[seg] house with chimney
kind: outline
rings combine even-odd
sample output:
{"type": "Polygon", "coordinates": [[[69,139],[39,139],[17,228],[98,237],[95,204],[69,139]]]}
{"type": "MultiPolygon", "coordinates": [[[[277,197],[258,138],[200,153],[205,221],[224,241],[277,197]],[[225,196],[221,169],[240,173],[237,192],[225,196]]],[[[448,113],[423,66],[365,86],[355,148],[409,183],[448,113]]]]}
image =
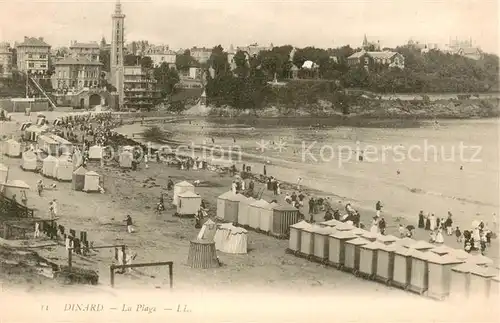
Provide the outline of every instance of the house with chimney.
{"type": "Polygon", "coordinates": [[[366,71],[371,71],[378,68],[395,68],[404,69],[405,65],[405,60],[404,56],[397,52],[389,51],[371,52],[362,50],[353,54],[347,58],[348,64],[351,67],[362,66],[366,71]]]}
{"type": "Polygon", "coordinates": [[[71,42],[69,49],[71,53],[72,56],[78,58],[85,58],[91,61],[97,62],[99,61],[100,47],[98,43],[96,42],[80,43],[75,40],[75,41],[71,42]]]}
{"type": "Polygon", "coordinates": [[[28,73],[33,74],[39,74],[41,75],[46,74],[49,69],[49,59],[51,46],[45,42],[43,37],[38,38],[25,36],[23,43],[16,43],[17,57],[17,67],[19,71],[28,73]]]}
{"type": "Polygon", "coordinates": [[[7,42],[4,42],[0,43],[0,78],[11,78],[12,76],[12,60],[13,54],[11,50],[10,44],[7,42]]]}

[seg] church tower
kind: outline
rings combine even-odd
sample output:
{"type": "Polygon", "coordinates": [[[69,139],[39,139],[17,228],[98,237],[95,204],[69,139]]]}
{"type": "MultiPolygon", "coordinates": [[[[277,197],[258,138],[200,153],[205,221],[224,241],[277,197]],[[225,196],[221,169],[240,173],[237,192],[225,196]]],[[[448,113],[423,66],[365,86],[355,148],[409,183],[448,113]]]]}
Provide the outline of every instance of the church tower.
{"type": "Polygon", "coordinates": [[[123,107],[124,101],[124,24],[125,16],[122,12],[121,7],[121,2],[118,0],[115,6],[115,11],[112,17],[112,28],[110,64],[110,83],[117,89],[120,109],[123,107]]]}

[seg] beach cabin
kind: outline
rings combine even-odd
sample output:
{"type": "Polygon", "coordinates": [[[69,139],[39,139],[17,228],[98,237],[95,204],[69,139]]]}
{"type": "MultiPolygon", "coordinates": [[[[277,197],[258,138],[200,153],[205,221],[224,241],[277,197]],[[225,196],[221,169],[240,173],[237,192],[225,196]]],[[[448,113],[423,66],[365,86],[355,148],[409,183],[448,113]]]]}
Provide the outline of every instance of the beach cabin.
{"type": "Polygon", "coordinates": [[[388,284],[393,279],[394,265],[394,251],[396,250],[396,246],[393,244],[389,245],[385,245],[379,248],[377,252],[377,258],[376,269],[375,280],[388,284]]]}
{"type": "Polygon", "coordinates": [[[234,254],[246,254],[248,250],[248,245],[247,230],[242,228],[236,227],[230,223],[222,225],[218,228],[214,239],[216,243],[216,249],[221,251],[225,253],[234,254]]]}
{"type": "Polygon", "coordinates": [[[250,205],[254,203],[256,201],[255,199],[251,197],[246,197],[248,198],[243,199],[239,202],[238,209],[238,224],[243,225],[248,225],[249,223],[249,215],[250,205]]]}
{"type": "Polygon", "coordinates": [[[435,246],[431,244],[424,241],[417,241],[416,243],[411,245],[410,248],[414,249],[421,252],[426,252],[430,250],[435,248],[435,246]]]}
{"type": "Polygon", "coordinates": [[[338,231],[336,227],[335,230],[337,231],[329,235],[329,255],[328,259],[330,264],[340,268],[344,266],[345,258],[345,242],[349,240],[357,238],[357,236],[351,232],[347,231],[338,231]]]}
{"type": "Polygon", "coordinates": [[[9,140],[5,141],[4,148],[4,154],[10,157],[14,157],[16,158],[21,156],[21,144],[17,141],[13,139],[7,139],[9,140]]]}
{"type": "Polygon", "coordinates": [[[376,240],[377,241],[386,245],[390,245],[394,243],[399,240],[398,238],[392,235],[386,235],[378,234],[376,240]]]}
{"type": "Polygon", "coordinates": [[[360,247],[369,243],[370,241],[361,237],[357,237],[357,238],[349,240],[345,242],[345,253],[344,270],[357,274],[359,270],[360,258],[360,247]]]}
{"type": "Polygon", "coordinates": [[[88,171],[83,167],[79,167],[73,172],[72,177],[72,189],[76,191],[83,191],[85,184],[85,175],[88,171]]]}
{"type": "Polygon", "coordinates": [[[191,191],[184,191],[186,192],[179,193],[178,196],[177,210],[177,214],[181,216],[193,216],[199,211],[201,203],[201,197],[197,194],[191,191]]]}
{"type": "Polygon", "coordinates": [[[311,226],[305,227],[301,229],[301,244],[300,253],[304,256],[308,257],[314,255],[314,233],[321,227],[317,225],[313,224],[311,226]]]}
{"type": "Polygon", "coordinates": [[[433,252],[429,252],[431,253],[427,253],[428,273],[428,285],[427,296],[440,300],[442,300],[449,296],[450,292],[451,276],[451,269],[455,266],[464,262],[450,255],[445,255],[441,256],[433,252]]]}
{"type": "Polygon", "coordinates": [[[37,142],[39,137],[40,136],[48,131],[48,126],[44,126],[32,125],[25,129],[23,134],[23,138],[27,141],[37,142]]]}
{"type": "Polygon", "coordinates": [[[46,134],[47,135],[40,135],[37,140],[38,146],[41,150],[48,154],[48,155],[57,156],[59,152],[59,143],[46,134]]]}
{"type": "Polygon", "coordinates": [[[217,198],[217,211],[216,216],[218,219],[233,223],[238,223],[238,212],[239,206],[239,202],[247,198],[241,194],[233,193],[232,190],[224,193],[217,198]]]}
{"type": "Polygon", "coordinates": [[[296,252],[300,251],[301,245],[301,233],[303,228],[309,227],[312,225],[305,221],[301,221],[297,223],[290,226],[289,246],[289,250],[292,252],[296,252]]]}
{"type": "Polygon", "coordinates": [[[270,203],[267,205],[262,207],[262,208],[260,212],[259,225],[259,229],[266,233],[270,232],[272,230],[273,220],[273,212],[274,208],[279,204],[276,203],[270,203]]]}
{"type": "Polygon", "coordinates": [[[353,226],[353,225],[349,223],[342,222],[336,226],[335,229],[338,231],[351,231],[357,228],[353,226]]]}
{"type": "Polygon", "coordinates": [[[132,168],[133,157],[133,153],[129,151],[122,151],[119,155],[119,164],[121,168],[129,169],[132,168]]]}
{"type": "Polygon", "coordinates": [[[56,176],[56,167],[58,160],[56,157],[49,155],[43,161],[42,171],[42,175],[46,177],[53,178],[56,176]]]}
{"type": "Polygon", "coordinates": [[[456,258],[460,260],[464,260],[464,261],[472,257],[472,255],[462,249],[452,249],[452,255],[456,258]]]}
{"type": "Polygon", "coordinates": [[[198,234],[197,239],[202,240],[214,240],[215,235],[217,230],[217,224],[209,218],[203,225],[198,234]]]}
{"type": "Polygon", "coordinates": [[[411,271],[409,289],[414,292],[421,294],[428,290],[429,281],[428,280],[428,264],[427,260],[429,255],[432,255],[432,253],[428,254],[425,252],[420,251],[412,248],[410,253],[411,267],[411,271]]]}
{"type": "Polygon", "coordinates": [[[476,266],[470,272],[469,297],[473,299],[482,300],[490,296],[490,291],[491,279],[498,274],[491,269],[486,267],[476,266]]]}
{"type": "Polygon", "coordinates": [[[73,173],[73,165],[71,161],[68,161],[67,157],[63,156],[64,157],[59,158],[56,164],[55,169],[55,178],[60,181],[72,181],[73,173]]]}
{"type": "Polygon", "coordinates": [[[343,223],[337,220],[333,219],[332,220],[324,221],[325,222],[320,222],[319,225],[329,227],[334,227],[334,228],[343,223]]]}
{"type": "Polygon", "coordinates": [[[69,141],[57,135],[53,134],[51,134],[50,137],[55,141],[58,143],[58,155],[59,153],[63,154],[65,153],[68,154],[72,154],[74,149],[73,144],[69,141]]]}
{"type": "Polygon", "coordinates": [[[249,206],[248,219],[248,226],[254,229],[259,229],[260,227],[260,220],[261,212],[265,211],[269,212],[268,206],[269,204],[268,202],[262,199],[256,201],[249,206]]]}
{"type": "Polygon", "coordinates": [[[500,284],[500,276],[498,275],[496,276],[491,278],[490,287],[490,292],[489,294],[490,298],[498,298],[500,295],[500,288],[499,290],[500,284]]]}
{"type": "Polygon", "coordinates": [[[1,190],[2,194],[6,197],[10,199],[12,199],[15,195],[17,201],[20,202],[24,194],[26,197],[26,193],[30,190],[30,186],[28,184],[21,180],[7,180],[6,182],[2,183],[1,184],[2,189],[1,190]]]}
{"type": "Polygon", "coordinates": [[[177,205],[178,201],[178,196],[181,192],[182,193],[189,191],[195,193],[195,190],[194,185],[190,184],[191,183],[184,181],[180,181],[182,182],[177,183],[174,185],[173,200],[172,204],[175,205],[177,205]]]}
{"type": "Polygon", "coordinates": [[[88,193],[93,192],[99,192],[100,176],[99,174],[93,171],[89,171],[85,173],[83,191],[88,193]]]}
{"type": "Polygon", "coordinates": [[[299,214],[298,209],[287,203],[282,204],[274,205],[273,211],[272,226],[271,235],[278,237],[285,237],[289,236],[290,232],[290,226],[298,222],[299,222],[299,214]]]}
{"type": "Polygon", "coordinates": [[[2,164],[0,164],[0,183],[5,183],[8,179],[8,175],[9,169],[6,165],[2,164]]]}
{"type": "Polygon", "coordinates": [[[359,237],[363,236],[364,234],[368,232],[368,231],[365,230],[360,228],[354,227],[355,228],[350,231],[351,232],[354,234],[359,237]]]}
{"type": "Polygon", "coordinates": [[[90,160],[101,160],[103,156],[103,147],[96,145],[89,147],[88,154],[90,160]]]}
{"type": "Polygon", "coordinates": [[[376,276],[377,264],[378,250],[381,248],[387,246],[377,241],[375,241],[370,243],[360,246],[360,252],[359,273],[363,276],[372,279],[376,276]]]}
{"type": "Polygon", "coordinates": [[[33,151],[29,150],[22,153],[21,164],[21,168],[26,171],[35,171],[37,168],[37,156],[33,151]]]}
{"type": "Polygon", "coordinates": [[[313,240],[314,238],[314,246],[313,250],[314,250],[313,254],[316,259],[322,261],[328,260],[329,254],[329,235],[337,231],[332,227],[323,227],[321,226],[315,230],[313,240]]]}
{"type": "Polygon", "coordinates": [[[459,300],[463,300],[468,297],[470,281],[470,272],[473,271],[476,265],[468,263],[463,263],[458,265],[451,268],[450,281],[450,286],[449,295],[450,299],[459,300]]]}
{"type": "Polygon", "coordinates": [[[393,278],[391,284],[397,287],[404,289],[408,287],[410,283],[412,267],[412,263],[410,255],[412,251],[408,248],[401,246],[396,246],[394,253],[394,263],[393,278]]]}

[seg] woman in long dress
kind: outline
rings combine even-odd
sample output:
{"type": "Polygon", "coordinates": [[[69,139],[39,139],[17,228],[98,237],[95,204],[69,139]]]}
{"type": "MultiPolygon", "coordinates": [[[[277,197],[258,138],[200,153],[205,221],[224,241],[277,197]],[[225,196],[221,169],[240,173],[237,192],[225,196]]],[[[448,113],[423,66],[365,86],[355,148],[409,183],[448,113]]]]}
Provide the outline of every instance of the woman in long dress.
{"type": "Polygon", "coordinates": [[[372,223],[372,227],[371,225],[370,232],[376,234],[378,234],[379,233],[378,220],[376,217],[374,217],[372,223]]]}
{"type": "Polygon", "coordinates": [[[427,215],[425,225],[425,230],[428,230],[426,231],[430,230],[431,222],[430,217],[431,216],[427,215]]]}
{"type": "Polygon", "coordinates": [[[442,244],[443,242],[444,244],[444,239],[442,231],[444,231],[440,228],[438,229],[437,230],[436,239],[436,243],[442,244]]]}
{"type": "Polygon", "coordinates": [[[424,216],[423,211],[420,211],[418,217],[419,218],[418,221],[418,228],[424,228],[425,226],[425,220],[424,216]]]}
{"type": "Polygon", "coordinates": [[[431,214],[430,219],[430,229],[431,231],[435,231],[436,227],[436,218],[434,214],[431,214]]]}

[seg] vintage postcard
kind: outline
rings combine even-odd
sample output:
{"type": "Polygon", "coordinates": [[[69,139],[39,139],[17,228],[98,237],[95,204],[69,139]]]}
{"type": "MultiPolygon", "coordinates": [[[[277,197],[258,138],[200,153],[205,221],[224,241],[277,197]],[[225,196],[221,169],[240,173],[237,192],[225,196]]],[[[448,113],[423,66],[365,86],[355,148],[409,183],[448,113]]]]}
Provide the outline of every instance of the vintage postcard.
{"type": "Polygon", "coordinates": [[[0,322],[7,322],[355,322],[494,322],[499,320],[500,109],[498,3],[492,0],[362,0],[205,1],[201,0],[0,0],[0,322]]]}

